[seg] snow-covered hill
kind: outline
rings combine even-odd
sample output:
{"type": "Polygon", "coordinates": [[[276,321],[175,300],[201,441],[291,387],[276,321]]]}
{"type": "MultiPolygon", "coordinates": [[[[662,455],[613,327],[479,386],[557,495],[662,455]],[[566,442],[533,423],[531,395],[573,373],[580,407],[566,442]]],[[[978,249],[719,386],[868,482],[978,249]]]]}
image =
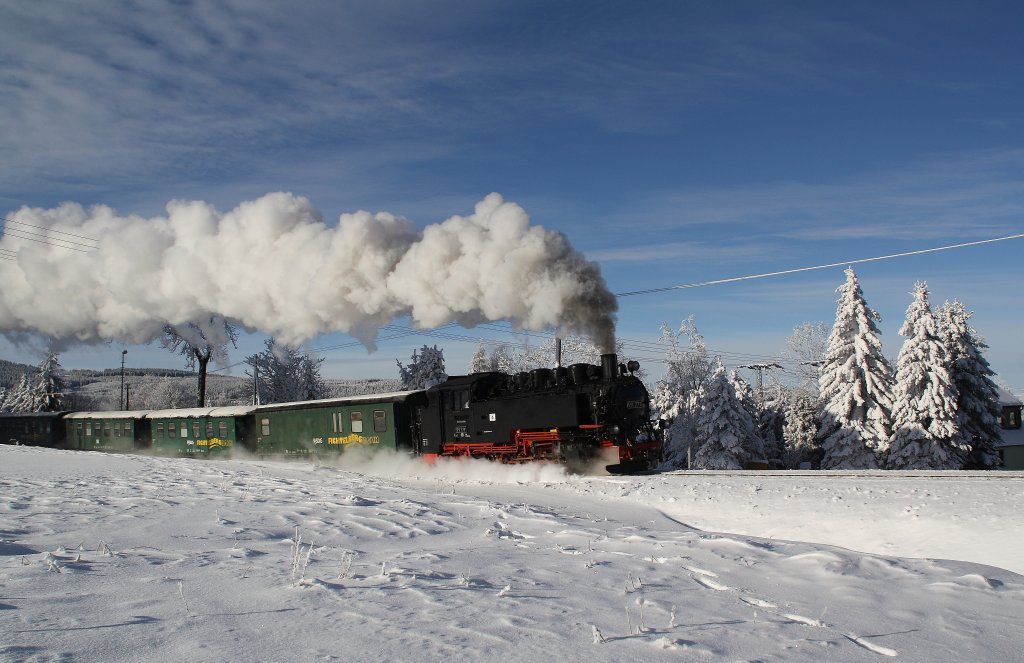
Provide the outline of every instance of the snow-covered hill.
{"type": "Polygon", "coordinates": [[[265,461],[208,462],[0,447],[0,658],[5,660],[144,661],[315,661],[590,660],[861,661],[892,657],[907,661],[1008,661],[1022,658],[1019,618],[1024,601],[1022,550],[1024,475],[941,476],[668,474],[642,477],[565,477],[557,467],[483,468],[470,462],[429,467],[393,458],[348,468],[265,461]]]}

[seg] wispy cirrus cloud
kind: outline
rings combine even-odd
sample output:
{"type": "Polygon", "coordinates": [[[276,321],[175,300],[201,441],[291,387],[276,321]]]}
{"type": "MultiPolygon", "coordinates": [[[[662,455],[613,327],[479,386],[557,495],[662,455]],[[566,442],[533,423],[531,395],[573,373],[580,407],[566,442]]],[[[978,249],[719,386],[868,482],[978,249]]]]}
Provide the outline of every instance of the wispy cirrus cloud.
{"type": "Polygon", "coordinates": [[[631,219],[643,219],[643,228],[652,233],[687,232],[697,240],[730,237],[741,227],[745,233],[763,241],[773,237],[782,240],[890,239],[921,240],[952,238],[974,239],[1019,231],[1024,225],[1024,181],[1018,174],[1024,171],[1024,149],[1007,149],[935,155],[904,167],[814,184],[786,181],[757,185],[693,189],[654,195],[624,215],[610,214],[604,222],[615,227],[631,219]]]}
{"type": "MultiPolygon", "coordinates": [[[[653,6],[639,9],[575,3],[536,6],[502,0],[474,3],[337,2],[324,0],[289,5],[263,0],[171,3],[154,0],[108,2],[11,3],[0,9],[3,113],[0,117],[0,149],[15,157],[0,165],[0,179],[23,195],[102,193],[110,180],[134,190],[188,179],[210,182],[244,179],[261,171],[289,172],[328,151],[343,154],[366,145],[405,145],[411,159],[419,147],[475,150],[481,136],[553,123],[582,122],[608,130],[629,132],[676,123],[687,109],[746,90],[794,84],[837,85],[844,75],[821,63],[824,52],[878,41],[877,36],[838,21],[803,17],[798,23],[781,11],[758,9],[757,20],[738,25],[727,16],[653,6]]],[[[395,151],[391,164],[405,164],[404,156],[395,151]]]]}

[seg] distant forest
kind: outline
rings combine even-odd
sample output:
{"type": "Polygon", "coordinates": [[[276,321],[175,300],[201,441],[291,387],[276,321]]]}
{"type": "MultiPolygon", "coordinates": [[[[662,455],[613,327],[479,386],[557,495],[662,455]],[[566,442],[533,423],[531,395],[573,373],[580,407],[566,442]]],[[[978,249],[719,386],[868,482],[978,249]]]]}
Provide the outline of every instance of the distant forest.
{"type": "MultiPolygon", "coordinates": [[[[125,368],[126,409],[154,409],[192,407],[195,402],[197,373],[185,370],[158,368],[125,368]]],[[[121,369],[104,370],[66,369],[63,374],[68,388],[65,401],[69,410],[99,411],[118,410],[121,406],[121,369]]],[[[207,403],[210,407],[251,404],[252,400],[252,380],[247,377],[210,374],[207,388],[207,403]]],[[[364,379],[358,380],[324,379],[328,398],[399,391],[402,385],[398,379],[364,379]]],[[[0,390],[10,390],[20,382],[23,375],[29,376],[30,381],[39,374],[38,366],[0,360],[0,390]]]]}

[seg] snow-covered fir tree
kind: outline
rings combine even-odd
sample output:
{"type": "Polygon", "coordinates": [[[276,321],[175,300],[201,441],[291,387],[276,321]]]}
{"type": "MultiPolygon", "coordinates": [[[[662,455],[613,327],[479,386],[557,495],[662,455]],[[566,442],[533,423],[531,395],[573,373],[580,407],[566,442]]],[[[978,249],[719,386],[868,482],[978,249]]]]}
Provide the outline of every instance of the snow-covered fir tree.
{"type": "Polygon", "coordinates": [[[704,389],[714,373],[715,364],[708,354],[703,338],[699,333],[692,316],[681,322],[678,331],[674,331],[666,323],[662,327],[662,341],[667,347],[665,356],[666,370],[663,377],[658,382],[651,398],[652,409],[658,418],[668,421],[669,425],[665,433],[665,450],[662,469],[675,469],[686,468],[688,456],[692,456],[697,413],[704,396],[704,389]]]}
{"type": "Polygon", "coordinates": [[[962,469],[967,459],[968,449],[958,429],[956,408],[957,398],[956,387],[948,370],[948,360],[929,301],[926,283],[918,282],[915,286],[914,299],[908,309],[900,334],[906,338],[898,357],[894,391],[895,404],[892,413],[893,433],[886,464],[889,469],[962,469]]]}
{"type": "Polygon", "coordinates": [[[32,393],[35,411],[46,412],[57,412],[65,409],[65,405],[67,393],[67,387],[63,369],[60,365],[57,354],[50,352],[39,366],[39,377],[32,393]]]}
{"type": "Polygon", "coordinates": [[[846,282],[836,290],[839,294],[835,322],[829,337],[828,346],[820,368],[819,391],[823,406],[818,434],[821,441],[822,454],[821,469],[871,469],[879,467],[879,458],[885,453],[891,431],[892,387],[890,365],[882,353],[877,322],[881,317],[866,304],[859,282],[852,268],[845,270],[846,282]]]}
{"type": "Polygon", "coordinates": [[[468,372],[469,374],[473,374],[487,372],[491,370],[486,349],[483,343],[479,343],[471,360],[468,372]]]}
{"type": "Polygon", "coordinates": [[[755,421],[758,419],[760,404],[749,382],[742,378],[735,369],[729,372],[729,380],[736,394],[737,398],[755,421]]]}
{"type": "Polygon", "coordinates": [[[410,390],[425,389],[448,380],[448,376],[445,370],[443,351],[435,346],[431,347],[425,345],[418,351],[414,350],[410,363],[406,368],[400,361],[396,360],[399,370],[399,376],[404,390],[410,390]]]}
{"type": "Polygon", "coordinates": [[[948,367],[958,394],[957,405],[957,423],[964,441],[971,446],[965,469],[992,469],[998,465],[998,455],[994,447],[1001,439],[1000,425],[1001,411],[997,386],[993,380],[994,372],[982,353],[988,347],[968,322],[972,315],[961,302],[954,300],[939,308],[936,315],[940,334],[947,353],[948,367]]]}
{"type": "Polygon", "coordinates": [[[17,413],[35,411],[34,390],[27,374],[23,374],[20,379],[17,385],[7,392],[7,396],[4,402],[4,411],[17,413]]]}
{"type": "Polygon", "coordinates": [[[755,423],[739,399],[724,367],[719,363],[705,391],[695,423],[694,438],[697,449],[693,456],[693,467],[697,469],[742,469],[747,461],[760,459],[761,443],[755,423]]]}
{"type": "Polygon", "coordinates": [[[799,469],[805,462],[812,468],[820,468],[823,455],[821,444],[822,440],[818,437],[818,423],[821,412],[821,405],[816,395],[808,390],[798,388],[789,391],[785,400],[785,421],[783,429],[784,448],[783,455],[783,465],[789,469],[799,469]]]}
{"type": "Polygon", "coordinates": [[[758,414],[757,422],[759,433],[763,443],[763,457],[767,460],[782,463],[785,455],[785,438],[786,406],[788,398],[788,390],[780,384],[772,384],[765,388],[765,397],[758,414]]]}

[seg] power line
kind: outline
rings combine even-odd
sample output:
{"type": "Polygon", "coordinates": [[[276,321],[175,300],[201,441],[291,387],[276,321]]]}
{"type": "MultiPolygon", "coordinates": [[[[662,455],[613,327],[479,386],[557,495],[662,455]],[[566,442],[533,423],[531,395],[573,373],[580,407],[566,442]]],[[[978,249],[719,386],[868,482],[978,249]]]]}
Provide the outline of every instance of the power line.
{"type": "Polygon", "coordinates": [[[823,269],[911,256],[1010,240],[1024,238],[1024,234],[1017,234],[1008,236],[919,250],[887,255],[838,262],[758,274],[662,287],[621,293],[617,293],[615,297],[625,297],[701,287],[770,277],[823,269]]]}
{"type": "Polygon", "coordinates": [[[99,249],[98,240],[86,236],[74,234],[21,221],[8,217],[4,217],[0,228],[5,236],[46,244],[54,247],[83,252],[87,252],[99,249]],[[16,224],[30,228],[11,228],[9,224],[16,224]],[[75,240],[84,240],[90,244],[75,240]]]}

